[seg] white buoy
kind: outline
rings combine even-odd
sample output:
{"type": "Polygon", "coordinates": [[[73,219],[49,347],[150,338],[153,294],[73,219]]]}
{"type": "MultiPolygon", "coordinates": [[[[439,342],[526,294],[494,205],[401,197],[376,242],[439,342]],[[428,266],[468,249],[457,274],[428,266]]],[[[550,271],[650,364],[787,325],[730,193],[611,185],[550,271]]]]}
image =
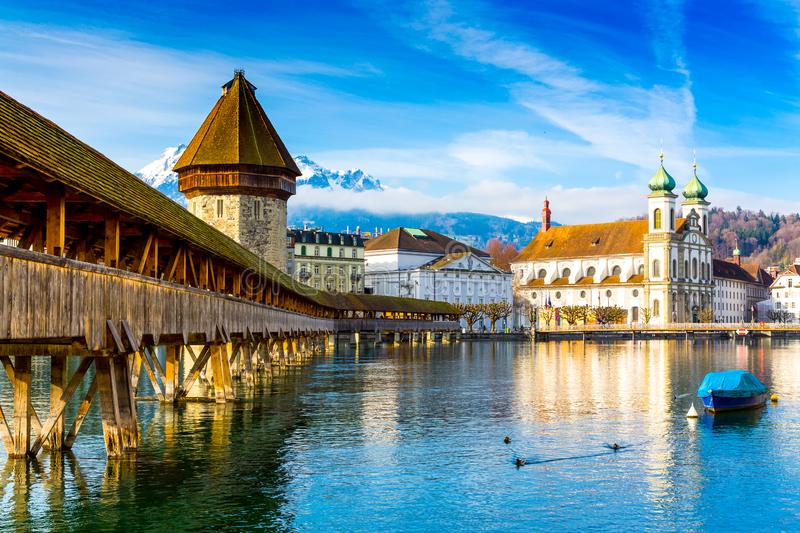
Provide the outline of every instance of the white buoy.
{"type": "Polygon", "coordinates": [[[689,410],[686,415],[687,418],[698,418],[699,415],[695,409],[694,404],[692,404],[689,410]]]}

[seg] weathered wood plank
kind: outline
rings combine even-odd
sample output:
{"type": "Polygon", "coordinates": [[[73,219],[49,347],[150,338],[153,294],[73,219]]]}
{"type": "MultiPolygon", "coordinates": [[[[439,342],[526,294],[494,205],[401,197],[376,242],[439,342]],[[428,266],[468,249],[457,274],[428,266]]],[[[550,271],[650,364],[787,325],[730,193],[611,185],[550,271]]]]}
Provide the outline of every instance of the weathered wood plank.
{"type": "Polygon", "coordinates": [[[27,356],[16,356],[14,364],[14,421],[13,452],[9,456],[18,458],[26,456],[30,447],[31,425],[31,357],[27,356]]]}

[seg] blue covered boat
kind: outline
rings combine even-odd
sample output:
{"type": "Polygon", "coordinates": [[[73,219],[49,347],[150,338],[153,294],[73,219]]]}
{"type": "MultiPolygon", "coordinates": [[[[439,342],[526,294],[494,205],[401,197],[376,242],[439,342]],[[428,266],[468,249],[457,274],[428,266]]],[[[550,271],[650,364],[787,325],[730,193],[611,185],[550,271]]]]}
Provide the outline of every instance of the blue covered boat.
{"type": "Polygon", "coordinates": [[[751,373],[743,370],[729,370],[720,372],[712,372],[707,374],[698,388],[698,396],[702,401],[706,409],[711,412],[717,412],[758,407],[764,404],[767,398],[768,388],[751,373]]]}

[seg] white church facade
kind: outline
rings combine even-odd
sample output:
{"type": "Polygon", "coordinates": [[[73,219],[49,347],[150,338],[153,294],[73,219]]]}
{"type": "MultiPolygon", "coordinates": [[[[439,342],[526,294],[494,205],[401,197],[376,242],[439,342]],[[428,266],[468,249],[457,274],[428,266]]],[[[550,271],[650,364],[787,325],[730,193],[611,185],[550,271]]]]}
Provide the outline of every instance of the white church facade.
{"type": "Polygon", "coordinates": [[[550,306],[557,308],[568,305],[618,306],[628,310],[627,322],[658,324],[697,321],[701,309],[713,310],[714,290],[712,244],[708,237],[710,204],[706,199],[709,190],[698,178],[695,165],[693,175],[683,191],[683,200],[678,204],[675,181],[664,168],[662,154],[659,168],[648,184],[650,192],[647,198],[647,219],[565,226],[551,226],[549,202],[545,200],[541,230],[512,263],[514,293],[518,303],[535,308],[550,306]]]}

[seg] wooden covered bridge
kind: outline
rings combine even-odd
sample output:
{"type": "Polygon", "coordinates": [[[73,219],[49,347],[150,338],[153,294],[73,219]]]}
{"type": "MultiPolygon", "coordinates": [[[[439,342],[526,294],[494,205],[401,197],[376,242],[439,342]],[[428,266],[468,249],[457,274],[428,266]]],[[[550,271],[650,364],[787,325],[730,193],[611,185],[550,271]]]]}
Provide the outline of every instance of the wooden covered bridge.
{"type": "Polygon", "coordinates": [[[459,327],[452,307],[446,303],[368,295],[326,293],[301,285],[45,118],[0,91],[0,237],[7,245],[0,245],[0,360],[14,390],[13,420],[10,424],[0,406],[0,435],[11,457],[35,456],[44,445],[56,450],[71,447],[96,395],[99,399],[107,454],[113,458],[137,447],[139,440],[135,396],[142,368],[160,399],[172,402],[185,396],[207,366],[219,403],[234,398],[231,366],[241,367],[244,377],[251,381],[254,369],[321,350],[329,335],[361,328],[373,333],[402,331],[451,332],[459,327]],[[50,357],[50,411],[43,417],[31,405],[32,357],[50,357]],[[69,402],[80,402],[75,420],[65,425],[65,408],[69,402]],[[78,358],[78,364],[68,365],[68,357],[78,358]]]}

